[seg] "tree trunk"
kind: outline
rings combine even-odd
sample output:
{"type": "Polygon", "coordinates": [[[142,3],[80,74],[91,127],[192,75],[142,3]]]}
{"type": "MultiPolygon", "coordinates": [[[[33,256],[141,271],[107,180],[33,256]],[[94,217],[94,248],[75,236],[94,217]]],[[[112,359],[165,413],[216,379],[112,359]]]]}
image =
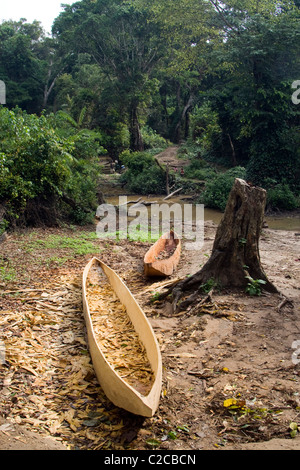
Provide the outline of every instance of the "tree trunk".
{"type": "Polygon", "coordinates": [[[229,140],[232,152],[232,165],[233,167],[237,166],[236,154],[235,149],[230,135],[228,132],[227,136],[228,135],[229,140]]]}
{"type": "MultiPolygon", "coordinates": [[[[219,284],[221,288],[245,288],[249,281],[246,276],[250,276],[254,280],[260,279],[266,283],[260,286],[270,292],[279,292],[276,288],[268,279],[260,262],[259,247],[259,240],[263,222],[266,199],[266,191],[261,188],[251,186],[241,179],[236,179],[228,199],[227,205],[222,219],[218,227],[210,258],[200,271],[178,283],[173,289],[173,297],[177,301],[185,294],[192,291],[191,302],[195,300],[195,294],[202,285],[213,278],[215,284],[219,284]]],[[[186,300],[183,304],[186,308],[186,300]]]]}
{"type": "Polygon", "coordinates": [[[141,134],[137,111],[137,106],[134,102],[131,107],[130,124],[130,130],[129,128],[130,136],[130,149],[133,151],[142,151],[144,150],[144,146],[143,139],[141,134]]]}
{"type": "Polygon", "coordinates": [[[52,59],[51,58],[49,65],[48,71],[47,78],[44,88],[44,93],[43,98],[42,109],[45,109],[47,105],[49,97],[54,87],[57,80],[62,73],[64,69],[64,67],[61,68],[51,80],[52,73],[52,69],[54,64],[52,59]]]}
{"type": "Polygon", "coordinates": [[[188,112],[191,107],[193,103],[194,97],[193,95],[190,95],[188,101],[185,105],[175,129],[175,142],[179,142],[181,139],[181,128],[183,123],[185,123],[184,134],[184,138],[187,138],[188,130],[188,112]]]}
{"type": "Polygon", "coordinates": [[[169,163],[167,163],[166,170],[166,191],[167,197],[170,193],[169,184],[169,163]]]}

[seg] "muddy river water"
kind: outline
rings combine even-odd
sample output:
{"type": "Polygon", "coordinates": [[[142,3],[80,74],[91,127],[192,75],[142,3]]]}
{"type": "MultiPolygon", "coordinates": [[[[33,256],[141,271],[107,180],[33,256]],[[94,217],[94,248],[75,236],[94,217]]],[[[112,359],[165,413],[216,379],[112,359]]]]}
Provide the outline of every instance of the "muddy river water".
{"type": "MultiPolygon", "coordinates": [[[[278,215],[266,216],[265,220],[269,228],[275,230],[283,230],[300,232],[300,213],[290,213],[292,214],[282,216],[278,215]]],[[[165,202],[164,197],[166,196],[153,196],[149,197],[134,194],[136,195],[126,195],[128,201],[136,201],[141,199],[140,203],[146,202],[149,211],[152,203],[162,204],[167,202],[170,207],[173,204],[180,204],[182,207],[187,204],[192,204],[188,197],[177,197],[175,196],[165,202]]],[[[211,220],[218,225],[222,217],[222,212],[204,207],[204,220],[211,220]]],[[[119,195],[112,196],[111,194],[105,197],[106,203],[118,206],[120,202],[119,195]]],[[[193,204],[193,219],[196,213],[196,206],[193,204]]],[[[138,210],[138,206],[136,206],[136,210],[138,210]]]]}

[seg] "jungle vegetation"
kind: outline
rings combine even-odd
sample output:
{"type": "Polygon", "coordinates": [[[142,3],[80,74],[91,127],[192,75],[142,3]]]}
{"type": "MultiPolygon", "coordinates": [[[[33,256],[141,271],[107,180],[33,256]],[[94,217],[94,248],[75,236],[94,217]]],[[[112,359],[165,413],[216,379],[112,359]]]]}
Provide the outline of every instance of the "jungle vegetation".
{"type": "Polygon", "coordinates": [[[47,36],[38,21],[3,21],[0,25],[0,79],[6,84],[6,104],[0,106],[0,206],[1,230],[17,224],[32,225],[40,223],[54,224],[63,219],[83,224],[92,217],[99,201],[100,156],[105,155],[121,162],[126,162],[127,176],[121,176],[136,191],[162,191],[163,177],[153,158],[153,149],[160,149],[172,143],[180,144],[179,156],[189,160],[186,178],[204,181],[203,190],[199,197],[206,205],[223,210],[227,193],[236,175],[267,189],[269,208],[287,210],[299,208],[300,183],[300,0],[144,0],[82,0],[66,6],[53,23],[52,36],[47,36]]]}

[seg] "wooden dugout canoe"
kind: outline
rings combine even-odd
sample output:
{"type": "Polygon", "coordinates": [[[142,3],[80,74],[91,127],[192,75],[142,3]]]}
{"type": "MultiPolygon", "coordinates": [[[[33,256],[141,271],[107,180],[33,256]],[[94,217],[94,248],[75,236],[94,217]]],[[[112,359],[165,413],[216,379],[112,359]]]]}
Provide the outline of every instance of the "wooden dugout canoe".
{"type": "Polygon", "coordinates": [[[97,378],[106,396],[117,406],[135,414],[147,417],[153,416],[158,406],[160,397],[162,382],[162,364],[161,355],[157,340],[150,324],[144,313],[127,287],[115,272],[97,258],[93,258],[86,266],[83,272],[83,308],[86,325],[90,353],[97,378]],[[96,336],[91,313],[88,299],[89,293],[88,279],[90,271],[95,268],[100,269],[105,278],[108,282],[116,297],[117,301],[124,309],[139,339],[139,341],[143,346],[153,373],[153,378],[150,391],[145,395],[138,390],[121,377],[104,353],[100,343],[96,336]]]}
{"type": "Polygon", "coordinates": [[[173,230],[162,235],[160,239],[156,241],[146,253],[144,259],[144,272],[146,276],[152,277],[158,276],[163,277],[172,275],[178,264],[180,259],[181,251],[181,242],[173,230]],[[170,256],[162,259],[159,259],[161,253],[166,253],[170,252],[170,256]]]}

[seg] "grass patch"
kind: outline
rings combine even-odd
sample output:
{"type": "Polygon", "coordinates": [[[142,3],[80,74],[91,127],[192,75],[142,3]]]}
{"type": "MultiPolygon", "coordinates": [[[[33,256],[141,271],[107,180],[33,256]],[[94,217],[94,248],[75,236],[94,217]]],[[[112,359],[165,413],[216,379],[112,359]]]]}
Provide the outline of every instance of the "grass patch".
{"type": "MultiPolygon", "coordinates": [[[[83,232],[78,235],[71,236],[67,235],[59,235],[51,234],[42,239],[43,238],[32,239],[26,243],[26,247],[23,249],[28,253],[32,253],[36,251],[46,250],[69,251],[70,256],[91,254],[95,252],[96,248],[94,242],[98,239],[96,233],[90,232],[83,232]]],[[[52,261],[62,265],[67,259],[64,255],[64,257],[58,255],[48,258],[47,262],[52,261]]]]}
{"type": "Polygon", "coordinates": [[[105,239],[114,240],[118,241],[126,239],[129,241],[152,242],[153,242],[157,241],[160,237],[162,233],[152,236],[151,232],[145,231],[140,231],[138,230],[131,233],[129,233],[126,231],[106,232],[99,234],[99,239],[105,239]]]}
{"type": "Polygon", "coordinates": [[[61,266],[65,263],[71,258],[67,256],[63,257],[53,256],[46,260],[46,264],[48,267],[52,265],[53,264],[60,266],[61,266]]]}
{"type": "Polygon", "coordinates": [[[14,280],[16,276],[16,272],[15,271],[12,267],[4,266],[0,266],[0,280],[2,281],[9,282],[14,280]]]}

